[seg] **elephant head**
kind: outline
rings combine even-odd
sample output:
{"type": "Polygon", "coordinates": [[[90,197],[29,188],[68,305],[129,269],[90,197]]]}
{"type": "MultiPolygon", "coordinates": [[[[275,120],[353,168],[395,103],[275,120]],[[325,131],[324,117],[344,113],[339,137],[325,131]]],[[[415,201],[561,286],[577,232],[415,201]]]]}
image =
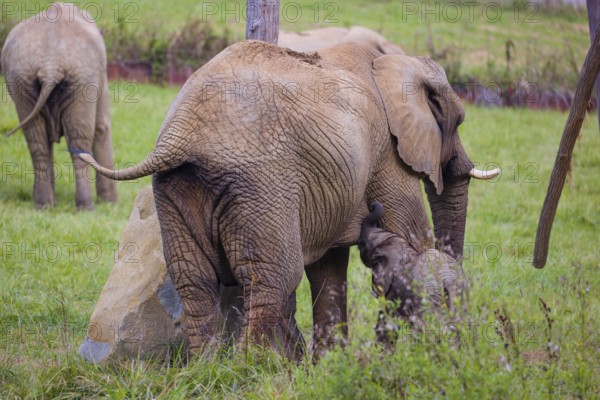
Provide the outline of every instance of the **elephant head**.
{"type": "Polygon", "coordinates": [[[462,259],[467,208],[467,197],[470,178],[491,179],[499,174],[499,169],[485,172],[473,168],[473,164],[467,156],[457,133],[458,127],[464,120],[464,109],[460,100],[451,87],[441,66],[428,58],[412,57],[394,54],[380,57],[374,61],[373,70],[374,78],[383,100],[391,133],[396,139],[398,152],[403,162],[416,172],[424,175],[425,187],[431,209],[435,236],[446,252],[459,261],[462,259]]]}
{"type": "MultiPolygon", "coordinates": [[[[363,220],[358,244],[362,261],[372,272],[372,283],[375,294],[384,297],[392,303],[392,309],[387,310],[390,315],[398,317],[417,325],[422,324],[422,315],[426,304],[434,311],[443,309],[452,310],[456,297],[465,294],[467,286],[460,265],[450,256],[432,248],[420,253],[408,242],[397,235],[378,227],[378,222],[383,215],[384,208],[380,202],[374,202],[370,208],[370,214],[363,220]]],[[[383,340],[389,331],[384,324],[377,324],[378,337],[383,340]]]]}

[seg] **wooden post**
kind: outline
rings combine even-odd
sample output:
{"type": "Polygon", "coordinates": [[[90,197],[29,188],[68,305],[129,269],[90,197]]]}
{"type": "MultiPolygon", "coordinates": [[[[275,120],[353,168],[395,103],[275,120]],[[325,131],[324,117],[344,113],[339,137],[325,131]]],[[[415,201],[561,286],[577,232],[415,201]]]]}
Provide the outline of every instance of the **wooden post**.
{"type": "MultiPolygon", "coordinates": [[[[587,0],[587,10],[589,22],[589,26],[591,43],[593,43],[595,38],[596,33],[600,24],[600,1],[596,0],[587,0]]],[[[595,86],[596,101],[597,107],[599,129],[600,127],[600,76],[596,79],[595,86]]]]}
{"type": "Polygon", "coordinates": [[[600,70],[600,34],[598,30],[594,34],[594,39],[582,67],[572,107],[565,126],[561,140],[539,220],[534,250],[533,265],[537,268],[544,268],[547,259],[551,229],[567,174],[571,166],[572,153],[587,111],[587,105],[600,70]]]}
{"type": "Polygon", "coordinates": [[[246,23],[246,39],[259,40],[275,44],[278,42],[279,22],[279,0],[247,0],[246,23]]]}

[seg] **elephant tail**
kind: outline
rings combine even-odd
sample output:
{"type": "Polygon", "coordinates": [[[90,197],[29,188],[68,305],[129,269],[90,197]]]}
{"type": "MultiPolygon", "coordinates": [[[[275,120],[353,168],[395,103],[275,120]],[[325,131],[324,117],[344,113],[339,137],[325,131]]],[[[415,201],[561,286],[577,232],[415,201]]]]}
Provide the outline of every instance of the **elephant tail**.
{"type": "Polygon", "coordinates": [[[370,205],[370,213],[366,216],[362,222],[362,227],[361,225],[363,231],[369,228],[374,228],[383,215],[384,211],[384,207],[381,203],[376,201],[370,205]]]}
{"type": "Polygon", "coordinates": [[[145,160],[134,166],[120,170],[116,170],[102,166],[95,160],[91,154],[75,150],[70,151],[74,153],[83,161],[91,166],[99,173],[113,180],[132,180],[173,169],[188,161],[189,155],[189,148],[184,145],[173,145],[168,142],[158,142],[155,149],[145,160]]]}
{"type": "Polygon", "coordinates": [[[6,138],[10,136],[16,132],[32,120],[41,110],[46,103],[52,92],[57,85],[60,80],[56,81],[57,80],[46,83],[47,82],[42,83],[40,94],[32,112],[16,127],[5,134],[6,138]]]}

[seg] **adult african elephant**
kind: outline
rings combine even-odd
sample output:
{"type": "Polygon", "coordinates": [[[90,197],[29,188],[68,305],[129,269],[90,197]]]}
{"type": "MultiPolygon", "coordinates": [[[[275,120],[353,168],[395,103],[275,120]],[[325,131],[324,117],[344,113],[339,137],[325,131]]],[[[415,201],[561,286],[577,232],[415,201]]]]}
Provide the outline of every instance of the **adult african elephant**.
{"type": "Polygon", "coordinates": [[[289,48],[296,51],[307,52],[315,51],[342,43],[355,42],[362,43],[370,46],[385,54],[405,54],[403,50],[398,46],[390,42],[384,37],[375,31],[361,26],[354,26],[350,28],[330,27],[304,31],[300,32],[292,32],[282,31],[279,33],[278,46],[289,48]]]}
{"type": "MultiPolygon", "coordinates": [[[[69,148],[92,152],[101,164],[110,167],[113,163],[105,46],[101,35],[92,18],[72,4],[53,3],[50,8],[18,24],[9,34],[2,50],[1,61],[9,92],[15,104],[20,121],[19,126],[7,133],[7,137],[22,127],[29,148],[35,173],[33,195],[37,208],[55,205],[54,183],[53,144],[59,142],[61,137],[65,136],[69,148]]],[[[90,181],[84,172],[85,164],[73,155],[76,184],[76,204],[79,209],[93,209],[90,181]]],[[[109,201],[117,201],[115,182],[102,176],[97,176],[96,188],[99,199],[109,201]]]]}
{"type": "Polygon", "coordinates": [[[420,179],[425,180],[438,238],[446,238],[457,259],[462,253],[470,174],[477,175],[461,144],[456,131],[465,114],[461,103],[450,87],[442,69],[431,60],[400,55],[384,55],[369,46],[355,43],[344,44],[307,55],[261,42],[247,41],[230,46],[191,76],[172,105],[164,121],[154,151],[136,167],[116,171],[100,166],[90,155],[80,154],[83,160],[111,179],[130,180],[151,174],[168,270],[184,304],[189,348],[196,351],[212,339],[220,284],[242,286],[244,294],[243,338],[265,343],[286,342],[279,327],[287,312],[287,303],[306,269],[313,297],[315,342],[317,347],[333,343],[333,328],[346,322],[346,273],[350,245],[356,244],[362,220],[368,212],[367,205],[376,199],[385,204],[386,213],[381,220],[381,227],[398,235],[420,252],[429,248],[429,226],[420,189],[420,179]]]}

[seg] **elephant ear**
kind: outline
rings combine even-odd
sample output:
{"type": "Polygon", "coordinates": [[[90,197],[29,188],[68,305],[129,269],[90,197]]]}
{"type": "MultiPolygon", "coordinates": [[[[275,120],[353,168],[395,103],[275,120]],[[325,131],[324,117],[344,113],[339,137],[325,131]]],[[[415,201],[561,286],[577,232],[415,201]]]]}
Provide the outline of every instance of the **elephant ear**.
{"type": "Polygon", "coordinates": [[[454,135],[464,112],[460,103],[449,84],[442,68],[429,59],[394,54],[381,56],[373,61],[373,76],[383,101],[391,133],[398,139],[397,150],[402,160],[416,172],[425,173],[434,185],[438,196],[443,190],[442,169],[453,154],[454,135]]]}

